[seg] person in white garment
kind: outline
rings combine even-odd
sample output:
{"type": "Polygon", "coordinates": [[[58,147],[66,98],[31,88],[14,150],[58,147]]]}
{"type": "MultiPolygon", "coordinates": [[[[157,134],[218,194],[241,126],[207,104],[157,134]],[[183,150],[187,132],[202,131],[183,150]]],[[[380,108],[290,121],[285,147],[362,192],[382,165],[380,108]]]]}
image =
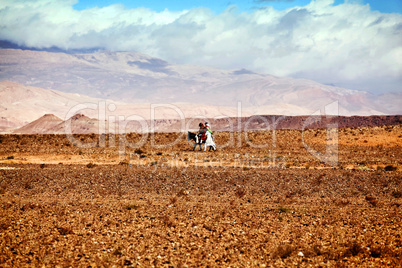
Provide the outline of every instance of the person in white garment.
{"type": "Polygon", "coordinates": [[[206,151],[207,147],[210,147],[211,150],[211,147],[214,151],[216,150],[216,146],[213,140],[212,133],[212,131],[210,127],[208,122],[206,122],[205,125],[206,132],[205,133],[206,137],[205,148],[204,146],[204,151],[206,151]]]}

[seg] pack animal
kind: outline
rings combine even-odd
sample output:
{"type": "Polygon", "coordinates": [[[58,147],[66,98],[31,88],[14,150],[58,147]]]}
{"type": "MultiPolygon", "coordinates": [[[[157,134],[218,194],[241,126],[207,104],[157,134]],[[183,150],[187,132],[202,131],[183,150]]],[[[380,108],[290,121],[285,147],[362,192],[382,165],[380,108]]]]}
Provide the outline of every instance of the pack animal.
{"type": "Polygon", "coordinates": [[[192,140],[196,143],[194,143],[193,152],[198,144],[199,147],[201,151],[202,149],[201,145],[204,144],[205,144],[204,149],[205,152],[207,148],[208,146],[210,151],[212,148],[215,152],[216,148],[215,144],[212,140],[212,137],[210,133],[206,133],[205,137],[206,137],[205,139],[201,139],[199,135],[195,133],[191,132],[188,132],[187,140],[192,140]]]}

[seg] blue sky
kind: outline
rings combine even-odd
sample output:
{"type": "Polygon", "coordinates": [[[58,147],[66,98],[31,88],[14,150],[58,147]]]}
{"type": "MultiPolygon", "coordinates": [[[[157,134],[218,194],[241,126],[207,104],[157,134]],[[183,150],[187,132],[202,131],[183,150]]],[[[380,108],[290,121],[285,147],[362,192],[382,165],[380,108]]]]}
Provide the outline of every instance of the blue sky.
{"type": "Polygon", "coordinates": [[[325,84],[331,84],[346,88],[369,91],[373,93],[392,92],[402,92],[402,0],[293,0],[230,0],[218,1],[206,0],[180,1],[176,0],[154,1],[138,0],[134,1],[44,0],[0,0],[0,40],[6,40],[23,46],[45,48],[54,46],[64,49],[83,49],[100,48],[112,51],[129,51],[143,53],[166,61],[172,64],[185,64],[207,66],[230,70],[246,69],[257,72],[278,76],[310,79],[325,84]]]}
{"type": "MultiPolygon", "coordinates": [[[[80,10],[96,7],[103,7],[118,3],[122,4],[128,8],[145,7],[157,11],[161,11],[167,8],[172,11],[180,11],[185,9],[189,9],[201,7],[205,7],[211,9],[216,13],[220,13],[230,6],[235,5],[241,11],[251,11],[257,8],[268,6],[271,6],[278,10],[281,10],[297,6],[304,6],[310,3],[311,0],[250,0],[243,1],[237,0],[218,1],[208,0],[183,1],[177,0],[163,0],[157,1],[135,0],[105,0],[101,1],[85,0],[79,0],[77,4],[73,6],[75,9],[80,10]]],[[[371,9],[377,11],[384,13],[402,13],[402,0],[360,0],[353,1],[335,0],[333,5],[338,5],[347,2],[356,2],[360,4],[369,4],[371,9]]]]}

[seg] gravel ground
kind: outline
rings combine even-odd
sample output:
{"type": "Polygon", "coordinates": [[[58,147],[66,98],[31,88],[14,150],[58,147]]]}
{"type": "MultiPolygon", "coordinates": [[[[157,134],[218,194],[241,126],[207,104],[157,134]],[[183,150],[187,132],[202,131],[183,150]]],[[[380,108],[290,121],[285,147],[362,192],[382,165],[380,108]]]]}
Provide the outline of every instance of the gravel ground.
{"type": "MultiPolygon", "coordinates": [[[[148,142],[140,149],[130,149],[123,160],[117,153],[118,147],[77,148],[66,143],[63,136],[51,135],[24,136],[0,135],[0,267],[7,267],[272,267],[382,267],[401,267],[402,251],[402,174],[400,170],[401,149],[400,145],[401,127],[393,127],[340,130],[339,149],[339,166],[332,167],[308,155],[298,136],[301,132],[289,131],[278,132],[278,143],[273,154],[243,142],[239,148],[229,146],[216,152],[193,152],[191,146],[184,140],[167,149],[153,148],[148,142]]],[[[324,133],[310,132],[308,142],[318,148],[324,133]]],[[[248,135],[257,144],[272,134],[256,132],[248,135]]],[[[228,133],[218,133],[216,139],[222,144],[228,133]]],[[[160,133],[156,138],[158,142],[170,137],[160,133]]],[[[80,138],[90,140],[98,137],[87,135],[80,138]]]]}

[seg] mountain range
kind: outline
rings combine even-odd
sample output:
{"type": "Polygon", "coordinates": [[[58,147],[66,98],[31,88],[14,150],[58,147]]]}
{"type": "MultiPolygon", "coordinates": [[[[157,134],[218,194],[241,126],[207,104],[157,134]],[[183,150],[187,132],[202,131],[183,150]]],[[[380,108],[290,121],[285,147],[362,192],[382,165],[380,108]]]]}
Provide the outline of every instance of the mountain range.
{"type": "MultiPolygon", "coordinates": [[[[394,125],[398,125],[402,124],[402,115],[384,116],[385,115],[367,116],[332,116],[322,117],[317,115],[307,116],[258,115],[249,117],[215,118],[208,120],[213,127],[215,131],[231,131],[244,130],[248,131],[290,129],[302,129],[320,128],[324,129],[329,126],[342,128],[349,127],[358,127],[394,125]]],[[[44,116],[20,128],[13,130],[12,133],[19,134],[105,134],[111,133],[120,134],[136,132],[141,133],[149,132],[151,123],[149,119],[144,122],[132,121],[101,121],[94,118],[90,118],[82,114],[76,114],[64,121],[58,117],[52,114],[45,114],[44,116]],[[146,127],[144,129],[143,123],[146,127]]],[[[199,121],[190,119],[186,119],[182,120],[178,119],[157,119],[153,121],[154,128],[154,132],[177,132],[198,131],[197,125],[199,121]]]]}
{"type": "Polygon", "coordinates": [[[241,102],[242,106],[257,114],[280,114],[293,115],[308,114],[315,111],[332,102],[339,101],[340,112],[345,115],[399,114],[402,110],[395,102],[388,105],[391,100],[401,100],[402,94],[376,96],[363,91],[351,90],[322,84],[309,80],[274,76],[267,74],[262,74],[243,69],[239,70],[224,70],[203,66],[183,65],[171,64],[163,60],[139,53],[131,52],[119,52],[101,51],[89,53],[60,53],[15,49],[0,49],[0,81],[7,80],[19,83],[24,85],[56,90],[68,93],[77,93],[96,98],[109,99],[131,103],[191,103],[218,106],[237,107],[237,103],[241,102]]]}
{"type": "Polygon", "coordinates": [[[310,115],[336,102],[338,107],[332,112],[344,116],[360,115],[364,116],[373,115],[402,114],[402,93],[390,93],[378,96],[362,91],[352,90],[321,84],[310,80],[281,77],[257,73],[247,70],[223,70],[205,66],[179,65],[169,63],[163,60],[139,53],[102,51],[83,53],[73,53],[38,51],[15,49],[0,49],[0,132],[18,128],[31,122],[46,114],[52,114],[63,120],[67,120],[76,113],[82,113],[89,117],[101,120],[121,116],[123,121],[130,116],[140,120],[158,119],[163,120],[175,120],[183,117],[190,118],[231,117],[259,115],[310,115]]]}
{"type": "Polygon", "coordinates": [[[22,85],[14,82],[2,81],[0,85],[0,132],[22,134],[59,134],[78,133],[83,134],[143,132],[171,132],[196,131],[200,121],[209,121],[215,131],[257,130],[270,129],[281,129],[324,128],[329,124],[336,124],[340,127],[376,126],[402,124],[402,115],[386,116],[382,115],[370,116],[330,116],[312,115],[296,116],[270,115],[251,115],[241,109],[240,111],[225,107],[199,105],[195,107],[190,104],[164,105],[152,107],[148,104],[130,104],[109,100],[98,99],[75,93],[67,93],[22,85]],[[307,126],[306,122],[313,122],[307,126]]]}
{"type": "MultiPolygon", "coordinates": [[[[57,117],[61,120],[67,120],[77,114],[84,114],[88,117],[100,120],[106,120],[112,124],[111,128],[114,128],[114,121],[135,121],[139,122],[136,127],[130,126],[129,128],[139,129],[138,124],[148,124],[148,130],[150,127],[150,119],[156,119],[161,124],[169,123],[172,120],[180,120],[186,118],[196,118],[231,117],[239,115],[236,109],[229,107],[221,106],[195,105],[186,103],[170,104],[159,104],[139,103],[133,104],[110,100],[90,97],[76,93],[66,93],[55,90],[49,90],[41,88],[28,86],[8,81],[0,81],[0,132],[12,131],[34,121],[44,115],[51,114],[57,117]]],[[[250,115],[246,111],[242,111],[241,116],[246,116],[250,115]]]]}

